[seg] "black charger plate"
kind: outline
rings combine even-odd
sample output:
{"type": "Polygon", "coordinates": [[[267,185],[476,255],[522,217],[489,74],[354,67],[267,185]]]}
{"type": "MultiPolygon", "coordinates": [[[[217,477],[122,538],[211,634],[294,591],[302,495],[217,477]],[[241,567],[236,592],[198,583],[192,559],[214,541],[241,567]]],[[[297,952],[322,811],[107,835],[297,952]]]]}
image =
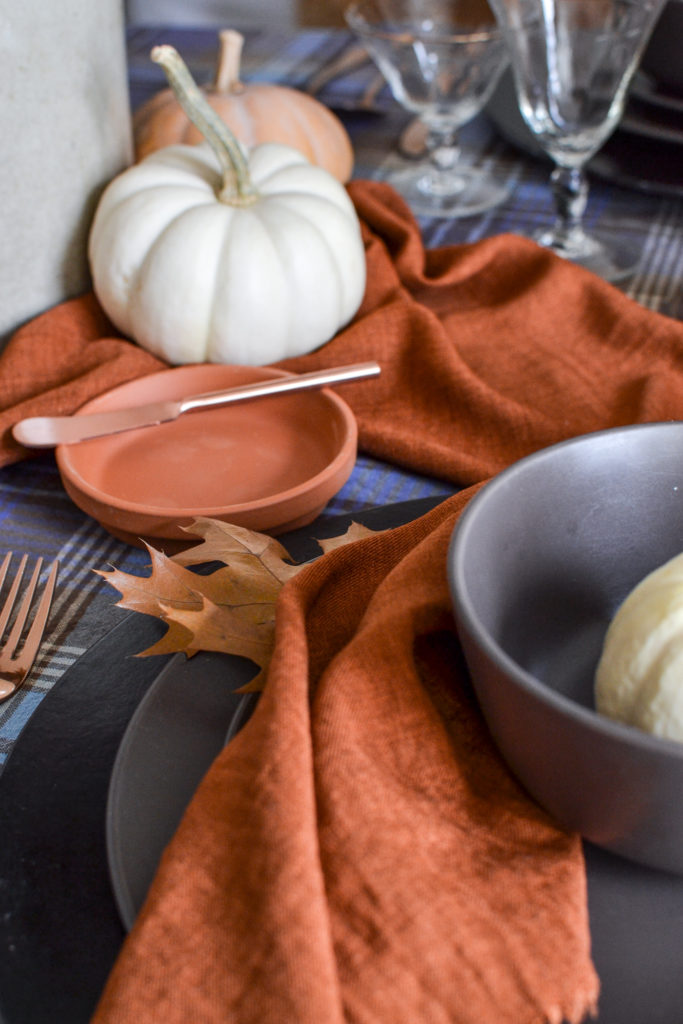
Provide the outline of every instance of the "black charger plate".
{"type": "MultiPolygon", "coordinates": [[[[29,721],[0,779],[0,1014],[3,1024],[87,1024],[125,935],[112,890],[107,859],[105,819],[132,813],[126,788],[127,768],[139,749],[145,725],[153,722],[154,691],[165,695],[182,679],[182,659],[133,659],[164,630],[157,622],[132,613],[67,672],[29,721]],[[111,775],[118,760],[119,778],[111,775]]],[[[585,844],[594,961],[602,982],[599,1024],[669,1024],[679,1019],[683,993],[683,878],[647,869],[585,844]]],[[[441,499],[426,499],[317,524],[281,539],[296,560],[312,557],[319,551],[311,538],[341,533],[353,517],[378,530],[393,527],[424,513],[441,499]]],[[[206,747],[205,736],[187,721],[187,741],[203,736],[193,759],[194,771],[203,771],[223,741],[223,728],[232,715],[228,713],[206,747]]],[[[148,872],[167,837],[166,830],[179,808],[175,793],[169,815],[163,812],[161,829],[149,833],[148,872]]],[[[151,823],[144,815],[131,832],[119,833],[123,855],[131,838],[137,842],[151,823]]],[[[165,800],[168,787],[159,787],[152,772],[139,783],[147,788],[147,798],[165,800]]],[[[132,890],[118,904],[132,915],[143,894],[132,890]]],[[[170,741],[167,732],[157,729],[160,759],[170,741]]],[[[236,714],[244,711],[240,697],[234,697],[236,714]]],[[[207,707],[217,694],[207,687],[207,707]]],[[[197,655],[212,661],[222,656],[197,655]]],[[[224,715],[225,695],[219,698],[224,715]]],[[[153,766],[145,753],[143,764],[153,766]]]]}
{"type": "MultiPolygon", "coordinates": [[[[63,675],[28,721],[0,777],[0,1023],[9,1024],[87,1024],[125,935],[112,891],[107,860],[105,822],[109,784],[119,747],[136,708],[171,657],[134,658],[166,631],[156,620],[131,612],[63,675]]],[[[341,534],[353,520],[378,530],[392,528],[418,517],[443,500],[443,495],[402,503],[342,517],[323,517],[311,525],[278,538],[297,562],[320,554],[316,539],[341,534]]]]}

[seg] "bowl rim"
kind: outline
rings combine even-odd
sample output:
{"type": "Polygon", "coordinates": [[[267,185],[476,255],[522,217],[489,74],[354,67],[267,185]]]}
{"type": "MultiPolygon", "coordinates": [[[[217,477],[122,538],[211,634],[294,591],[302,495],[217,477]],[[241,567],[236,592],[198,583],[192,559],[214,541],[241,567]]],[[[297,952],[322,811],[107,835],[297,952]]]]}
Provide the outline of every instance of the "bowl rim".
{"type": "MultiPolygon", "coordinates": [[[[298,397],[324,396],[339,417],[344,431],[337,455],[317,473],[294,487],[250,501],[234,504],[174,507],[145,504],[120,498],[95,486],[77,470],[70,460],[70,450],[78,445],[59,445],[54,451],[60,474],[98,505],[105,505],[116,510],[141,516],[178,520],[200,516],[225,518],[227,514],[240,514],[286,503],[314,490],[327,479],[335,477],[348,462],[350,449],[355,454],[357,448],[358,430],[356,418],[348,404],[330,388],[321,388],[311,392],[301,391],[298,397]]],[[[124,389],[144,378],[134,378],[104,392],[85,403],[78,411],[85,413],[96,410],[100,399],[124,389]]],[[[273,367],[239,367],[235,369],[251,370],[269,377],[293,376],[290,372],[273,367]]],[[[144,380],[150,380],[192,367],[203,367],[208,364],[187,364],[146,374],[144,380]]]]}
{"type": "MultiPolygon", "coordinates": [[[[671,427],[683,433],[683,421],[659,421],[605,429],[577,436],[540,449],[516,461],[488,480],[467,505],[452,531],[448,552],[448,573],[457,626],[458,617],[489,658],[511,677],[521,689],[550,707],[576,720],[590,730],[623,744],[635,745],[645,753],[676,758],[683,762],[683,742],[654,735],[629,724],[620,722],[582,705],[554,690],[516,662],[490,635],[475,611],[465,583],[464,563],[468,537],[473,529],[477,512],[501,487],[505,487],[509,478],[523,472],[528,464],[555,457],[560,450],[581,445],[595,438],[671,427]]],[[[476,691],[476,681],[472,679],[476,691]]]]}

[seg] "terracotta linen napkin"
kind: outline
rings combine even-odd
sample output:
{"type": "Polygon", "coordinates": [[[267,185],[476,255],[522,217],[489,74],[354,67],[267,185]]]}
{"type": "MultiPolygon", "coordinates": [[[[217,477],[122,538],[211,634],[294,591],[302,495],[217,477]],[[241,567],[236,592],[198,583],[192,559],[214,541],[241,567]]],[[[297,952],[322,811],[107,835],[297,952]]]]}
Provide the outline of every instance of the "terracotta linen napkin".
{"type": "MultiPolygon", "coordinates": [[[[501,236],[468,245],[424,250],[417,223],[399,196],[383,183],[355,182],[348,187],[364,227],[369,282],[363,304],[352,324],[314,354],[278,364],[297,371],[374,358],[382,364],[382,376],[370,382],[343,385],[338,391],[350,402],[359,422],[359,446],[368,453],[413,469],[468,484],[484,479],[530,451],[577,434],[626,423],[677,418],[683,413],[683,324],[645,309],[610,285],[517,236],[501,236]]],[[[161,367],[161,362],[117,335],[90,294],[49,311],[18,331],[0,358],[0,465],[28,455],[9,434],[11,424],[24,416],[72,412],[89,398],[118,383],[161,367]]]]}
{"type": "Polygon", "coordinates": [[[91,398],[119,384],[166,367],[158,359],[122,337],[110,323],[92,293],[58,305],[16,331],[0,355],[0,467],[33,454],[13,440],[10,427],[20,419],[33,416],[71,414],[91,398]]]}
{"type": "Polygon", "coordinates": [[[364,304],[355,322],[317,353],[281,365],[301,371],[346,360],[376,357],[384,371],[371,387],[350,384],[343,392],[360,421],[362,447],[378,457],[463,483],[480,481],[534,450],[575,435],[629,423],[679,418],[683,413],[683,324],[645,309],[611,285],[518,236],[502,235],[471,244],[424,250],[415,223],[399,196],[380,183],[358,182],[349,187],[360,216],[366,226],[368,286],[364,304]]]}
{"type": "Polygon", "coordinates": [[[590,959],[584,869],[579,838],[560,832],[511,779],[491,744],[470,690],[453,630],[444,568],[448,542],[456,518],[472,491],[460,493],[417,522],[340,549],[308,568],[284,589],[278,608],[276,652],[266,687],[251,720],[211,767],[163,858],[148,900],[113,970],[93,1021],[99,1024],[230,1022],[237,1024],[534,1024],[580,1020],[595,1003],[598,984],[590,959]]]}

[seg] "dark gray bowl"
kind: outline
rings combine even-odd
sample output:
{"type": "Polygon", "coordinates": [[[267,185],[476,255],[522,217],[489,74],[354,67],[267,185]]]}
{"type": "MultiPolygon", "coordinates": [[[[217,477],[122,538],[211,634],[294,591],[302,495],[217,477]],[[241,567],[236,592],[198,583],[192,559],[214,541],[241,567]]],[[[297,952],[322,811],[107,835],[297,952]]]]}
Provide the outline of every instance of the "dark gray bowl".
{"type": "Polygon", "coordinates": [[[456,622],[478,700],[500,752],[529,793],[564,826],[605,848],[646,865],[683,874],[683,743],[663,740],[603,717],[594,710],[593,677],[607,626],[625,595],[649,572],[683,550],[683,423],[673,422],[620,428],[588,435],[543,450],[511,466],[486,485],[464,512],[451,540],[448,569],[456,622]]]}

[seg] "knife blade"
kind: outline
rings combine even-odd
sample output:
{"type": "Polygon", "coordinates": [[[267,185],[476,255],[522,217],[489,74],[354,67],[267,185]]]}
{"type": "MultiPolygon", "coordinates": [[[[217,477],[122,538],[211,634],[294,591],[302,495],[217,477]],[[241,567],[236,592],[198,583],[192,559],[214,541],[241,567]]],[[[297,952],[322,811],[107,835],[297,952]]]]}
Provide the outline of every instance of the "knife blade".
{"type": "Polygon", "coordinates": [[[19,443],[30,448],[51,448],[63,444],[70,444],[134,429],[152,426],[171,421],[188,412],[281,394],[322,387],[377,376],[381,371],[379,364],[373,361],[301,374],[269,379],[178,399],[167,400],[130,408],[97,413],[89,413],[61,416],[30,417],[19,421],[12,426],[12,434],[19,443]]]}

